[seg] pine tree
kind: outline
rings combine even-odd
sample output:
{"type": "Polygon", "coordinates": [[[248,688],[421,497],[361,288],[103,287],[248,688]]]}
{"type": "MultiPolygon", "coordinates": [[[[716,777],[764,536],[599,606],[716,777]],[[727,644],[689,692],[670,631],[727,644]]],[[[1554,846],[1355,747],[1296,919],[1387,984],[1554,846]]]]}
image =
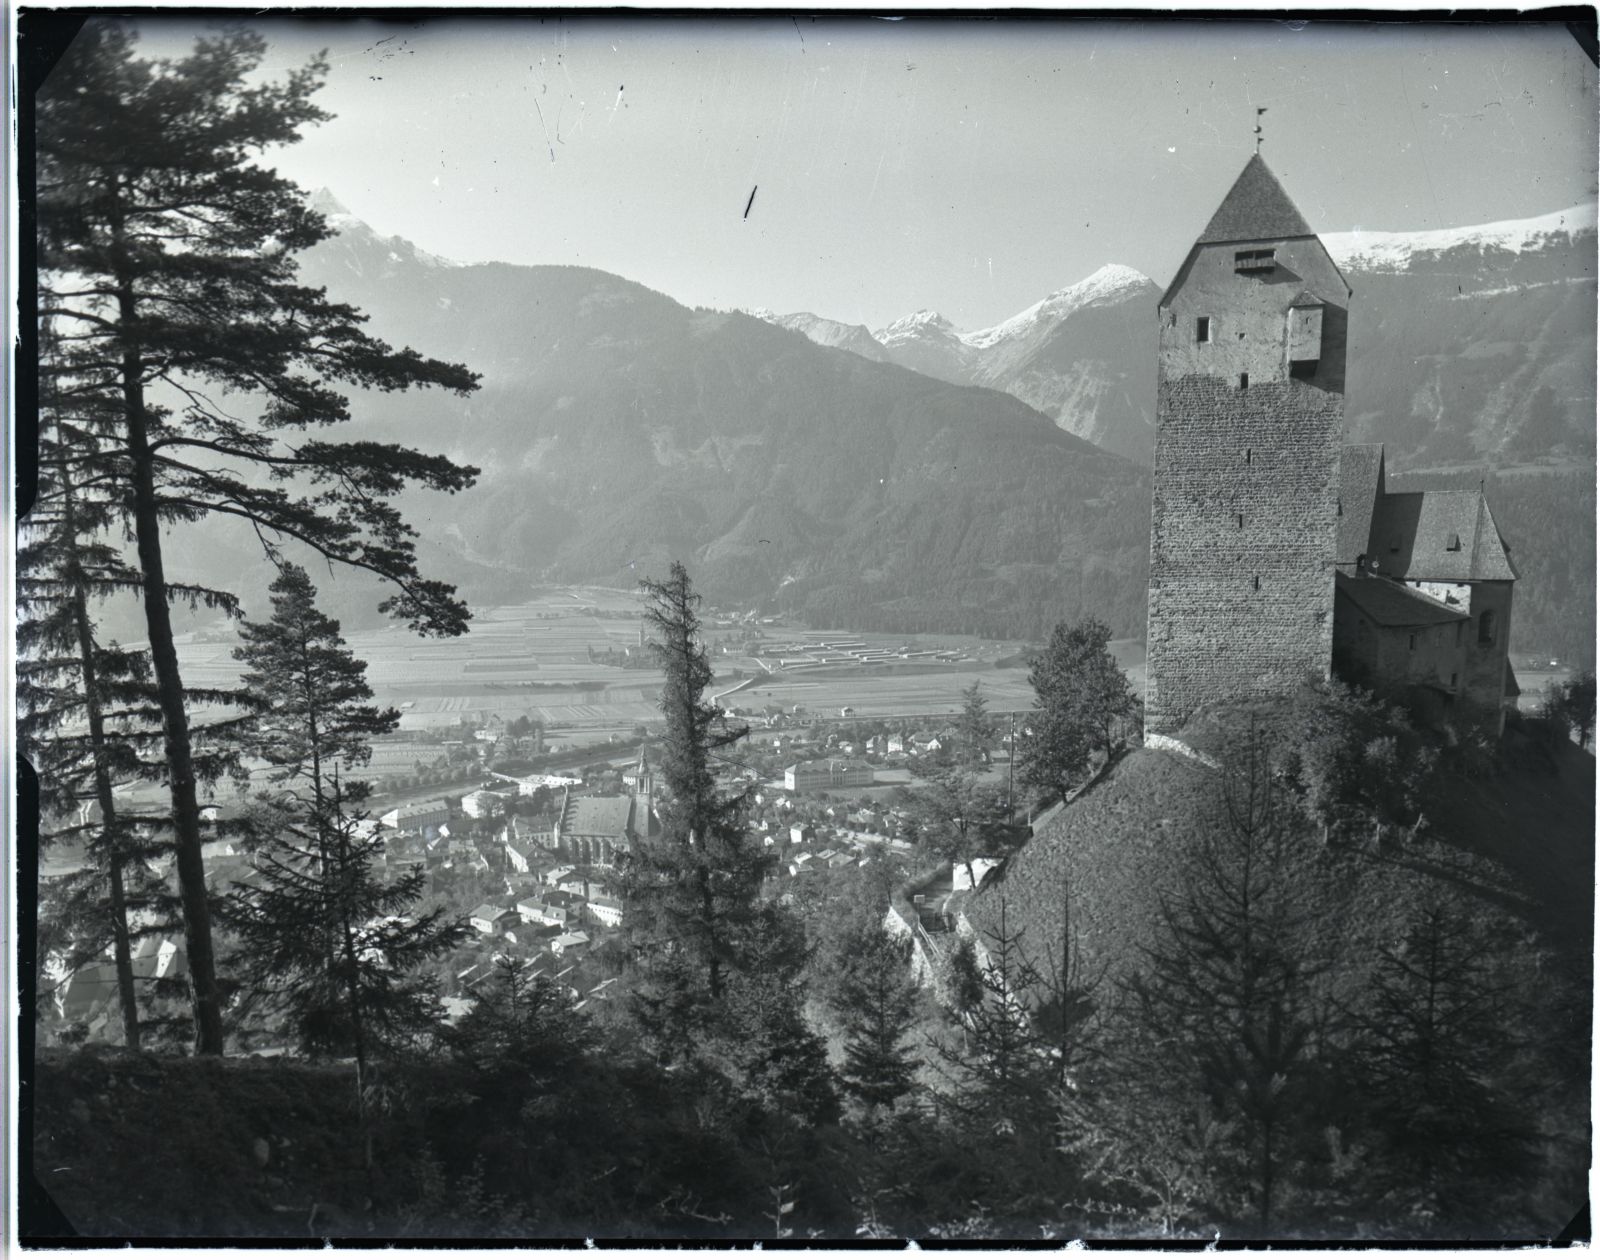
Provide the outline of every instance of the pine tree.
{"type": "Polygon", "coordinates": [[[1162,897],[1160,935],[1127,985],[1144,1048],[1164,1076],[1166,1091],[1176,1098],[1203,1097],[1219,1121],[1232,1127],[1232,1148],[1258,1228],[1270,1228],[1284,1190],[1285,1170],[1295,1167],[1294,1143],[1315,1073],[1321,1015],[1318,982],[1330,965],[1318,940],[1318,907],[1306,900],[1292,858],[1306,831],[1272,776],[1263,733],[1254,729],[1223,767],[1220,819],[1205,831],[1186,870],[1183,887],[1162,897]]]}
{"type": "Polygon", "coordinates": [[[893,938],[878,924],[856,934],[848,956],[850,961],[835,1002],[845,1030],[845,1064],[842,1074],[846,1090],[873,1112],[880,1108],[890,1109],[914,1087],[917,1060],[906,1044],[915,1024],[919,992],[910,972],[911,938],[893,938]]]}
{"type": "Polygon", "coordinates": [[[277,805],[271,842],[254,854],[251,880],[237,884],[227,900],[226,918],[239,940],[240,975],[283,1011],[302,1051],[313,1054],[353,1054],[357,1063],[357,1089],[364,1092],[374,1054],[408,1044],[437,1026],[441,1011],[421,967],[455,947],[467,934],[466,924],[437,908],[418,914],[416,905],[426,891],[427,875],[418,864],[389,880],[378,873],[385,840],[362,809],[366,786],[344,783],[336,770],[330,776],[323,805],[313,810],[293,802],[277,805]]]}
{"type": "Polygon", "coordinates": [[[1380,950],[1370,981],[1351,1015],[1356,1032],[1354,1085],[1383,1140],[1369,1162],[1382,1196],[1405,1214],[1433,1226],[1496,1225],[1496,1200],[1514,1201],[1525,1191],[1538,1149],[1536,1093],[1550,1073],[1536,1061],[1541,1021],[1527,1000],[1541,988],[1536,960],[1518,931],[1497,912],[1443,890],[1418,907],[1402,940],[1380,950]]]}
{"type": "MultiPolygon", "coordinates": [[[[269,763],[273,780],[286,785],[287,795],[255,822],[257,831],[266,822],[268,845],[280,843],[279,827],[300,828],[311,837],[310,855],[298,863],[297,841],[290,840],[290,866],[304,866],[294,877],[314,904],[329,894],[316,883],[337,880],[335,831],[344,821],[332,806],[332,778],[364,765],[370,758],[370,737],[392,731],[398,724],[398,711],[373,708],[364,664],[347,649],[338,624],[315,607],[316,590],[302,568],[285,562],[270,589],[273,616],[261,623],[244,622],[240,628],[241,645],[232,654],[245,666],[240,683],[253,719],[246,741],[249,750],[269,763]]],[[[297,1003],[299,1024],[312,1029],[321,1021],[338,1025],[347,1000],[335,978],[341,954],[335,914],[320,915],[327,973],[320,984],[305,983],[297,1003]]],[[[291,912],[291,931],[301,932],[309,916],[291,912]]],[[[346,782],[346,797],[365,788],[346,782]]]]}
{"type": "MultiPolygon", "coordinates": [[[[87,417],[101,401],[91,396],[66,401],[48,387],[41,396],[37,496],[22,533],[17,576],[19,747],[40,774],[48,817],[47,842],[87,837],[90,868],[60,879],[41,895],[55,955],[67,977],[111,947],[126,1046],[140,1046],[139,999],[132,966],[136,916],[146,930],[171,920],[175,907],[145,865],[166,847],[158,832],[165,819],[128,808],[113,796],[117,783],[160,774],[161,727],[146,654],[99,643],[90,603],[139,591],[141,577],[103,537],[115,518],[110,503],[94,486],[100,446],[87,417]]],[[[202,779],[213,780],[236,767],[236,748],[224,739],[233,722],[225,720],[200,727],[197,769],[202,779]]],[[[216,603],[212,592],[176,587],[168,598],[216,603]]],[[[59,339],[47,324],[43,336],[46,358],[59,354],[59,339]]],[[[227,701],[232,693],[189,691],[191,701],[227,701]]]]}
{"type": "Polygon", "coordinates": [[[635,837],[624,873],[625,916],[638,974],[633,993],[635,1010],[666,1056],[684,1053],[683,1034],[697,1007],[722,1002],[730,969],[737,968],[756,913],[756,900],[769,860],[752,844],[743,827],[744,798],[719,793],[711,763],[717,750],[743,737],[745,730],[727,726],[718,710],[702,698],[713,677],[699,634],[698,603],[684,567],[674,562],[668,580],[641,584],[650,601],[644,619],[655,635],[653,646],[666,672],[660,700],[666,726],[659,770],[666,790],[659,835],[635,837]]]}
{"type": "Polygon", "coordinates": [[[1038,698],[1038,710],[1028,719],[1031,733],[1021,748],[1021,774],[1025,783],[1065,796],[1086,772],[1095,753],[1112,754],[1120,725],[1134,712],[1135,701],[1124,673],[1107,650],[1110,628],[1090,617],[1073,626],[1058,623],[1043,654],[1032,665],[1029,678],[1038,698]]]}
{"type": "Polygon", "coordinates": [[[468,616],[449,586],[417,575],[413,536],[387,499],[409,483],[450,492],[469,486],[476,472],[390,444],[284,438],[287,433],[350,419],[339,384],[384,391],[434,385],[465,394],[477,381],[466,369],[391,348],[361,330],[361,314],[295,282],[296,255],[331,233],[294,186],[254,159],[265,149],[297,140],[301,128],[327,117],[311,101],[327,65],[320,57],[280,82],[251,82],[267,48],[261,36],[240,28],[200,39],[188,59],[153,63],[134,56],[134,36],[114,22],[89,21],[37,95],[39,315],[60,322],[68,350],[42,372],[63,396],[114,397],[116,405],[100,418],[107,446],[99,474],[135,538],[163,736],[199,1051],[221,1054],[223,1030],[202,858],[193,743],[168,607],[170,587],[162,545],[162,524],[230,518],[249,522],[272,555],[284,539],[380,577],[397,589],[382,607],[425,633],[460,634],[468,616]],[[216,386],[237,396],[232,407],[260,407],[256,421],[239,420],[206,392],[216,386]],[[175,413],[157,399],[177,399],[175,413]]]}
{"type": "Polygon", "coordinates": [[[1003,812],[990,789],[983,785],[971,771],[955,766],[940,766],[926,771],[922,788],[905,792],[917,826],[919,847],[929,856],[946,860],[964,867],[971,885],[977,887],[973,861],[989,851],[997,843],[996,824],[1000,822],[1003,812]]]}
{"type": "Polygon", "coordinates": [[[810,1127],[837,1119],[838,1103],[824,1041],[804,1020],[806,951],[802,924],[786,909],[772,904],[762,906],[749,926],[741,953],[739,969],[730,972],[725,997],[708,1029],[707,1046],[743,1094],[770,1115],[810,1127]]]}
{"type": "Polygon", "coordinates": [[[943,1046],[939,1055],[961,1084],[961,1108],[999,1131],[1013,1133],[1033,1126],[1042,1113],[1052,1078],[1047,1044],[1035,1019],[1040,972],[1022,945],[1023,930],[1009,925],[1005,897],[1000,899],[997,927],[983,931],[983,956],[976,969],[976,999],[957,1012],[965,1031],[961,1046],[943,1046]]]}
{"type": "Polygon", "coordinates": [[[239,886],[228,901],[241,941],[242,973],[285,1008],[303,1048],[313,1052],[354,1052],[360,1073],[374,1038],[391,1040],[431,1022],[429,1003],[409,973],[456,942],[465,930],[436,911],[412,921],[404,917],[425,889],[425,876],[418,868],[387,884],[372,869],[384,851],[381,836],[360,811],[368,787],[342,776],[370,759],[370,736],[395,729],[398,713],[371,707],[364,663],[350,654],[336,622],[316,609],[314,588],[303,570],[286,564],[272,587],[273,616],[264,623],[244,623],[235,656],[247,666],[243,677],[256,717],[249,743],[273,767],[276,780],[305,787],[264,804],[255,824],[265,837],[253,882],[239,886]]]}
{"type": "Polygon", "coordinates": [[[347,649],[338,622],[316,608],[316,591],[304,569],[286,562],[271,586],[272,617],[266,622],[240,625],[241,644],[232,655],[246,666],[240,684],[253,716],[248,742],[250,749],[273,767],[273,779],[308,790],[307,802],[317,812],[325,810],[329,774],[336,770],[346,773],[365,765],[370,758],[370,738],[396,730],[400,715],[394,708],[379,710],[370,704],[373,694],[365,676],[366,666],[347,649]]]}
{"type": "Polygon", "coordinates": [[[961,693],[962,709],[959,721],[959,737],[965,760],[974,763],[981,762],[994,733],[993,721],[988,712],[980,681],[975,681],[961,693]]]}

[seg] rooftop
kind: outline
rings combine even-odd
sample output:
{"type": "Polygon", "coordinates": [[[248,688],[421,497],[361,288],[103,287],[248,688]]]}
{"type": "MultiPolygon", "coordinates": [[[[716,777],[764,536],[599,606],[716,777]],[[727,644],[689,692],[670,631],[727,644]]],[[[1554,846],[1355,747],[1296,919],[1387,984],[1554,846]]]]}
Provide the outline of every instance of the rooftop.
{"type": "Polygon", "coordinates": [[[1374,508],[1384,488],[1384,460],[1382,444],[1366,445],[1344,445],[1341,452],[1338,532],[1336,562],[1351,563],[1368,550],[1374,508]]]}
{"type": "Polygon", "coordinates": [[[1483,581],[1514,581],[1517,576],[1481,490],[1451,491],[1431,490],[1382,494],[1374,511],[1368,546],[1369,565],[1385,576],[1413,580],[1454,582],[1483,581]]]}
{"type": "Polygon", "coordinates": [[[1338,572],[1335,577],[1336,590],[1344,594],[1368,617],[1377,625],[1397,627],[1422,627],[1468,620],[1467,613],[1395,581],[1380,577],[1354,577],[1338,572]]]}
{"type": "Polygon", "coordinates": [[[1259,154],[1255,154],[1250,159],[1197,241],[1204,244],[1282,239],[1315,235],[1259,154]]]}
{"type": "Polygon", "coordinates": [[[632,819],[634,803],[630,796],[612,797],[569,797],[560,828],[565,835],[593,835],[614,837],[620,841],[627,835],[632,819]]]}

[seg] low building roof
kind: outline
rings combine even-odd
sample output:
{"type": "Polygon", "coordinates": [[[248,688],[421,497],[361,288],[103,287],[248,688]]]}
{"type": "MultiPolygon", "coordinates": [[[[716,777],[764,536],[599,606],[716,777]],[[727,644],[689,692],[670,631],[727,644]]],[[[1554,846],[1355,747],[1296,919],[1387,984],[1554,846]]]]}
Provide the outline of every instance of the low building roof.
{"type": "Polygon", "coordinates": [[[442,801],[435,800],[396,808],[394,813],[397,818],[402,819],[425,816],[440,812],[448,814],[448,806],[442,801]]]}
{"type": "Polygon", "coordinates": [[[1514,581],[1517,575],[1481,490],[1451,491],[1431,490],[1382,494],[1373,516],[1368,548],[1369,568],[1388,577],[1445,582],[1514,581]]]}
{"type": "Polygon", "coordinates": [[[1335,576],[1336,590],[1345,595],[1369,618],[1378,625],[1393,627],[1424,627],[1469,620],[1466,613],[1398,582],[1381,577],[1362,576],[1357,578],[1338,572],[1335,576]]]}
{"type": "Polygon", "coordinates": [[[494,920],[510,911],[485,903],[474,909],[470,917],[494,920]]]}

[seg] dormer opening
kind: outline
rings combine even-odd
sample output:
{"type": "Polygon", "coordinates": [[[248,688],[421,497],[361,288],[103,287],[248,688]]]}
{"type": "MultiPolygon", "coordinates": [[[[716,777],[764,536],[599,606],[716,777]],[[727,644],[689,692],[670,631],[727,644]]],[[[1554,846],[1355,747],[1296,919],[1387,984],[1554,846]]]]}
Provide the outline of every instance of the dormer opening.
{"type": "Polygon", "coordinates": [[[1267,248],[1236,251],[1234,257],[1235,272],[1241,274],[1252,274],[1271,273],[1275,268],[1275,248],[1267,248]]]}

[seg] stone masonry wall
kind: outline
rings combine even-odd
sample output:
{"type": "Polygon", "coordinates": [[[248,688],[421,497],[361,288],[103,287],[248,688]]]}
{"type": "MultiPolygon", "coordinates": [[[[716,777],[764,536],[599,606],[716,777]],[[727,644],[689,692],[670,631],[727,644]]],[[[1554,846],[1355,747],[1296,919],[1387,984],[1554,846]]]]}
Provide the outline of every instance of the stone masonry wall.
{"type": "Polygon", "coordinates": [[[1241,388],[1221,374],[1193,373],[1162,380],[1158,397],[1159,428],[1154,472],[1148,634],[1147,730],[1176,731],[1201,705],[1245,695],[1283,693],[1310,675],[1327,678],[1331,662],[1342,394],[1317,382],[1281,376],[1241,388]]]}

